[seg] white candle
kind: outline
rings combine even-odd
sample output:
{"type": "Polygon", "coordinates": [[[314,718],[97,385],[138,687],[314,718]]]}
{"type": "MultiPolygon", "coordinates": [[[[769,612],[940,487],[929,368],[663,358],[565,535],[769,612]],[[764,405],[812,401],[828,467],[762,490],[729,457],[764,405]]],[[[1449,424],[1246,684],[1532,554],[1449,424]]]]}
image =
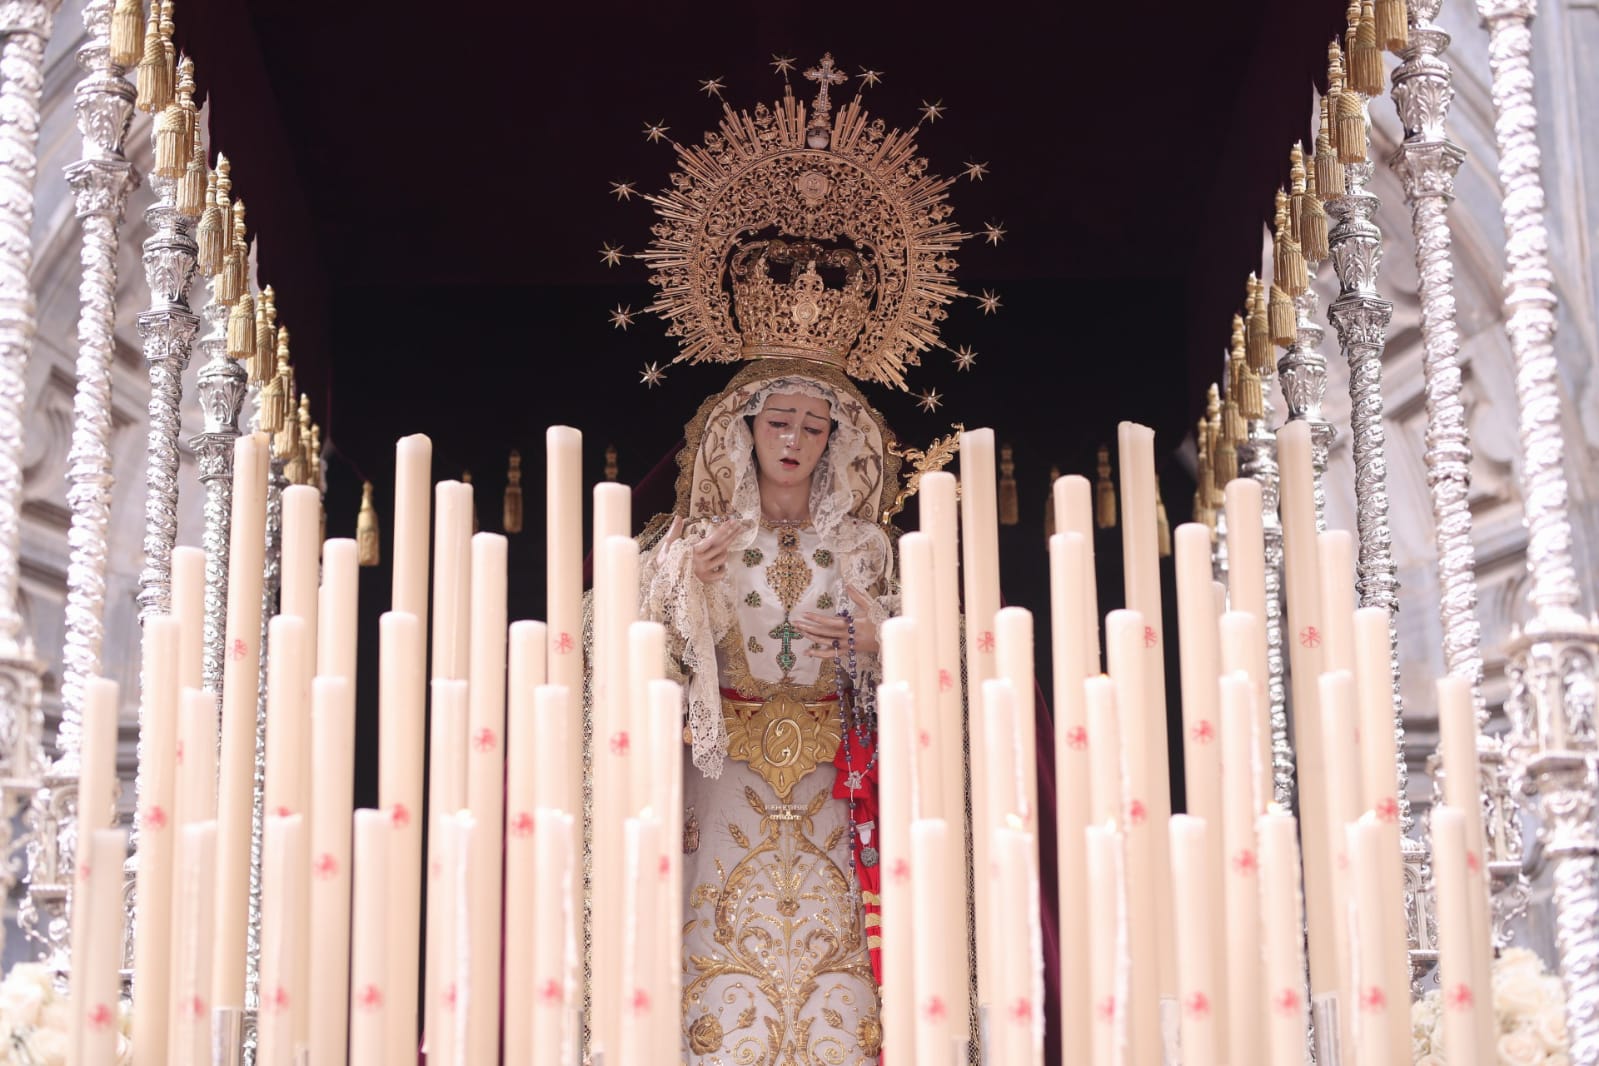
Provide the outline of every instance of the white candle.
{"type": "Polygon", "coordinates": [[[1383,846],[1381,828],[1374,815],[1369,812],[1347,827],[1351,880],[1355,886],[1354,933],[1356,937],[1355,1000],[1349,1007],[1354,1016],[1355,1046],[1361,1066],[1385,1066],[1394,1061],[1389,1014],[1398,1010],[1409,1018],[1409,1003],[1406,991],[1388,986],[1388,959],[1393,951],[1405,951],[1403,940],[1395,944],[1388,935],[1383,918],[1381,860],[1383,846]]]}
{"type": "MultiPolygon", "coordinates": [[[[470,893],[470,849],[475,823],[470,811],[461,810],[439,817],[441,870],[438,878],[442,936],[439,953],[439,977],[434,1000],[429,1006],[428,1057],[429,1066],[466,1066],[466,1027],[463,1023],[470,1006],[470,927],[467,901],[470,893]]],[[[463,691],[461,711],[465,709],[463,691]]]]}
{"type": "Polygon", "coordinates": [[[426,651],[421,620],[413,614],[391,611],[381,616],[379,626],[379,805],[389,818],[387,970],[384,1012],[387,1018],[386,1057],[391,1066],[411,1066],[415,1059],[418,1018],[417,988],[420,972],[420,936],[422,889],[422,835],[425,722],[426,651]]]}
{"type": "MultiPolygon", "coordinates": [[[[180,827],[215,820],[217,799],[217,752],[219,729],[219,718],[216,696],[200,689],[184,688],[180,693],[177,747],[175,753],[177,788],[174,804],[174,823],[180,827]]],[[[183,842],[180,838],[178,846],[180,865],[183,842]]]]}
{"type": "Polygon", "coordinates": [[[1227,1045],[1232,1066],[1258,1066],[1262,1060],[1259,1034],[1260,1014],[1264,1001],[1261,983],[1261,925],[1259,869],[1255,827],[1259,807],[1253,779],[1254,744],[1251,728],[1255,717],[1254,690],[1248,676],[1237,671],[1220,677],[1223,795],[1223,885],[1225,901],[1224,947],[1225,959],[1227,1045]]]}
{"type": "Polygon", "coordinates": [[[656,1002],[658,969],[656,955],[660,938],[656,925],[661,909],[657,906],[658,880],[656,868],[661,848],[662,823],[658,817],[648,814],[625,819],[625,883],[623,889],[623,908],[619,913],[623,944],[622,1002],[618,1005],[621,1016],[620,1062],[644,1063],[662,1050],[657,1044],[656,1011],[669,1010],[676,1014],[679,1005],[656,1002]]]}
{"type": "Polygon", "coordinates": [[[292,1066],[297,1048],[296,1013],[304,1009],[309,987],[302,982],[300,958],[307,954],[304,940],[305,914],[299,909],[304,897],[299,885],[308,875],[306,862],[307,840],[304,814],[279,815],[267,813],[263,823],[258,1038],[257,1062],[262,1066],[292,1066]]]}
{"type": "Polygon", "coordinates": [[[1481,1043],[1484,1029],[1493,1034],[1492,985],[1479,983],[1478,958],[1491,952],[1491,943],[1478,942],[1473,925],[1473,896],[1479,894],[1481,874],[1469,864],[1468,815],[1454,805],[1438,804],[1431,810],[1431,864],[1436,888],[1439,962],[1444,1022],[1445,1053],[1451,1066],[1474,1066],[1495,1047],[1495,1042],[1481,1043]],[[1485,1014],[1490,1027],[1482,1025],[1485,1014]]]}
{"type": "Polygon", "coordinates": [[[473,487],[451,479],[434,485],[434,508],[431,679],[465,679],[468,674],[468,649],[470,642],[470,542],[473,524],[473,487]]]}
{"type": "MultiPolygon", "coordinates": [[[[305,815],[308,820],[311,791],[307,758],[312,750],[309,720],[313,653],[309,638],[312,626],[299,616],[279,615],[269,622],[266,752],[263,811],[272,816],[305,815]]],[[[298,970],[285,981],[299,993],[288,1003],[286,1025],[291,1023],[296,1040],[303,1042],[308,1034],[309,1006],[305,994],[309,981],[310,953],[304,949],[293,952],[293,963],[298,970]]],[[[305,940],[305,922],[309,909],[310,880],[304,877],[290,883],[297,897],[291,909],[298,918],[292,935],[305,940]]],[[[309,830],[293,837],[301,852],[295,863],[303,871],[309,868],[309,830]]],[[[294,1042],[285,1043],[285,1054],[292,1055],[294,1042]]]]}
{"type": "MultiPolygon", "coordinates": [[[[1348,914],[1354,888],[1345,827],[1361,817],[1360,772],[1352,726],[1356,718],[1353,677],[1346,669],[1323,673],[1319,680],[1319,715],[1326,776],[1326,809],[1329,822],[1327,868],[1332,871],[1331,898],[1334,915],[1341,916],[1348,914]]],[[[1339,1014],[1346,1047],[1353,1038],[1354,1008],[1346,993],[1354,986],[1354,955],[1350,937],[1337,936],[1334,951],[1343,1010],[1339,1014]]]]}
{"type": "Polygon", "coordinates": [[[1226,1016],[1221,1012],[1213,932],[1224,927],[1215,923],[1211,877],[1214,850],[1208,838],[1213,830],[1205,819],[1188,815],[1174,815],[1169,823],[1176,918],[1182,1060],[1184,1066],[1210,1066],[1218,1061],[1219,1032],[1218,1015],[1226,1016]]]}
{"type": "Polygon", "coordinates": [[[396,894],[389,891],[389,848],[391,836],[388,816],[381,810],[363,809],[355,812],[353,826],[353,925],[351,935],[349,1031],[350,1036],[348,1066],[382,1066],[391,1057],[386,1049],[388,997],[388,907],[396,894]]]}
{"type": "Polygon", "coordinates": [[[1261,617],[1243,611],[1233,610],[1224,613],[1219,620],[1221,674],[1241,673],[1247,678],[1253,691],[1252,718],[1246,725],[1255,750],[1246,765],[1251,775],[1256,814],[1260,813],[1273,794],[1272,745],[1265,631],[1261,617]]]}
{"type": "MultiPolygon", "coordinates": [[[[953,977],[952,937],[923,935],[914,947],[915,993],[915,1061],[944,1062],[950,1059],[955,1031],[952,1024],[953,1004],[957,997],[953,977]]],[[[941,873],[915,877],[912,888],[912,908],[915,927],[922,930],[940,929],[950,911],[951,883],[941,873]]],[[[911,865],[916,871],[941,871],[947,869],[948,827],[943,819],[921,819],[911,823],[911,865]]]]}
{"type": "Polygon", "coordinates": [[[1016,783],[1020,790],[1018,809],[1014,811],[1022,820],[1022,829],[1036,833],[1038,793],[1037,779],[1034,658],[1033,653],[1033,619],[1030,611],[1017,607],[1006,607],[995,615],[997,676],[1007,678],[1012,684],[1016,754],[1016,783]]]}
{"type": "Polygon", "coordinates": [[[88,925],[85,954],[74,956],[72,979],[77,991],[73,1001],[77,1018],[77,1061],[87,1065],[115,1062],[119,1032],[118,1015],[124,940],[123,871],[126,858],[127,835],[121,829],[97,828],[90,834],[84,834],[80,823],[80,840],[78,892],[84,893],[87,906],[75,906],[74,925],[88,925]]]}
{"type": "MultiPolygon", "coordinates": [[[[91,843],[97,831],[113,827],[120,785],[115,770],[119,688],[116,683],[99,677],[89,677],[84,685],[79,763],[77,828],[82,852],[77,856],[75,885],[70,898],[71,940],[70,1000],[81,1005],[86,994],[84,983],[93,934],[89,879],[92,868],[91,843]]],[[[69,1044],[75,1052],[78,1042],[75,1038],[69,1044]]]]}
{"type": "MultiPolygon", "coordinates": [[[[628,783],[628,809],[631,814],[651,805],[661,767],[655,761],[660,754],[651,745],[652,727],[651,723],[650,684],[665,677],[665,626],[653,621],[634,621],[629,624],[627,633],[628,681],[626,712],[627,731],[633,745],[643,745],[647,753],[630,760],[632,775],[628,783]]],[[[674,748],[670,754],[681,754],[674,748]]]]}
{"type": "Polygon", "coordinates": [[[534,691],[533,732],[539,739],[536,752],[537,770],[533,776],[534,808],[547,807],[560,810],[554,801],[568,794],[570,784],[564,776],[570,762],[563,757],[569,747],[577,746],[572,736],[571,694],[563,685],[538,685],[534,691]]]}
{"type": "Polygon", "coordinates": [[[1125,760],[1122,753],[1115,684],[1108,676],[1098,675],[1085,680],[1083,684],[1088,723],[1085,741],[1094,757],[1089,758],[1090,824],[1119,825],[1124,817],[1126,804],[1124,769],[1125,760]]]}
{"type": "Polygon", "coordinates": [[[1354,553],[1352,537],[1347,530],[1329,530],[1318,534],[1318,560],[1323,622],[1323,671],[1345,670],[1352,672],[1354,668],[1353,617],[1356,606],[1354,583],[1354,553]]]}
{"type": "Polygon", "coordinates": [[[1268,1055],[1266,1061],[1273,1066],[1304,1066],[1308,1017],[1305,993],[1304,928],[1299,857],[1295,818],[1290,814],[1272,809],[1257,820],[1261,889],[1268,1055]]]}
{"type": "MultiPolygon", "coordinates": [[[[570,427],[554,426],[546,430],[546,617],[548,625],[548,677],[551,683],[564,686],[569,692],[581,693],[583,680],[582,616],[583,559],[582,433],[570,427]]],[[[580,785],[582,770],[581,745],[573,744],[566,776],[571,792],[558,806],[567,811],[581,811],[580,785]]],[[[579,708],[574,707],[571,712],[576,718],[579,708]]],[[[574,728],[569,733],[575,737],[579,732],[574,728]]]]}
{"type": "Polygon", "coordinates": [[[507,713],[505,823],[503,843],[505,860],[504,1055],[507,1062],[526,1063],[532,1056],[533,1011],[516,1007],[533,1003],[534,935],[536,917],[532,909],[536,874],[535,812],[538,806],[536,784],[544,761],[552,763],[564,771],[564,747],[557,743],[541,761],[540,748],[561,738],[541,735],[535,715],[535,693],[543,678],[546,649],[545,625],[541,622],[519,621],[510,624],[507,713]]]}
{"type": "Polygon", "coordinates": [[[1332,871],[1326,867],[1330,826],[1326,813],[1323,756],[1316,706],[1318,677],[1324,671],[1323,624],[1309,426],[1302,421],[1293,421],[1278,430],[1281,514],[1284,549],[1284,581],[1288,611],[1284,623],[1284,640],[1288,647],[1300,823],[1304,841],[1305,897],[1312,993],[1319,994],[1336,991],[1335,920],[1331,895],[1332,871]]]}
{"type": "Polygon", "coordinates": [[[209,1066],[211,1059],[211,969],[213,958],[211,934],[215,895],[215,850],[216,822],[209,820],[184,825],[181,830],[177,907],[186,920],[174,923],[174,954],[170,1038],[172,1066],[209,1066]]]}
{"type": "Polygon", "coordinates": [[[1227,526],[1228,591],[1232,610],[1248,612],[1259,618],[1265,618],[1266,600],[1263,523],[1264,508],[1260,483],[1248,478],[1240,478],[1229,481],[1224,490],[1227,526]]]}
{"type": "Polygon", "coordinates": [[[498,1054],[502,927],[502,880],[504,811],[507,633],[507,539],[501,534],[480,532],[471,538],[469,685],[469,729],[467,801],[479,829],[473,834],[474,848],[470,908],[472,927],[472,1000],[467,1022],[470,1061],[489,1062],[498,1054]]]}
{"type": "Polygon", "coordinates": [[[314,659],[318,646],[319,599],[322,510],[320,490],[308,485],[289,485],[282,490],[281,549],[281,589],[280,614],[300,618],[306,626],[305,643],[308,663],[314,659]]]}
{"type": "MultiPolygon", "coordinates": [[[[980,692],[982,683],[996,675],[996,641],[992,623],[1001,604],[998,534],[995,438],[992,429],[967,430],[960,435],[960,524],[961,572],[965,610],[965,655],[967,692],[980,692]]],[[[975,731],[971,737],[970,788],[974,803],[972,852],[975,870],[989,870],[988,834],[978,829],[976,803],[987,791],[986,761],[975,731]]],[[[993,996],[992,980],[997,961],[991,939],[983,936],[983,911],[978,909],[977,952],[978,1004],[991,1004],[993,996]]]]}
{"type": "Polygon", "coordinates": [[[1019,828],[998,828],[993,841],[993,852],[998,858],[1000,883],[1005,886],[1005,899],[999,906],[1001,972],[998,976],[997,1011],[990,1019],[990,1033],[1002,1033],[1001,1056],[994,1060],[1012,1066],[1042,1066],[1044,1046],[1044,988],[1035,836],[1019,828]]]}
{"type": "Polygon", "coordinates": [[[318,624],[317,676],[342,677],[350,681],[353,689],[356,682],[359,566],[357,545],[354,539],[337,538],[326,541],[323,547],[323,582],[320,614],[318,624]]]}
{"type": "Polygon", "coordinates": [[[940,737],[938,676],[937,613],[934,567],[934,544],[930,534],[921,532],[903,534],[899,542],[902,615],[915,624],[919,639],[911,645],[907,672],[901,677],[912,685],[917,743],[916,793],[914,798],[913,817],[942,817],[954,805],[945,788],[943,748],[954,739],[940,737]]]}
{"type": "MultiPolygon", "coordinates": [[[[1083,830],[1089,823],[1092,764],[1089,748],[1090,732],[1083,684],[1092,669],[1097,669],[1097,646],[1091,668],[1088,657],[1089,649],[1083,634],[1085,616],[1081,608],[1088,572],[1084,559],[1086,541],[1079,532],[1058,533],[1050,539],[1051,608],[1054,711],[1054,735],[1059,947],[1061,960],[1061,1026],[1064,1061],[1083,1063],[1090,1057],[1089,930],[1083,830]]],[[[1057,516],[1062,512],[1057,498],[1057,516]]]]}
{"type": "Polygon", "coordinates": [[[1094,545],[1095,527],[1093,517],[1092,486],[1088,479],[1079,475],[1065,475],[1054,482],[1053,491],[1057,528],[1061,533],[1078,535],[1083,540],[1083,597],[1076,603],[1081,620],[1086,668],[1089,673],[1097,672],[1100,665],[1099,616],[1097,601],[1097,582],[1094,545]]]}
{"type": "Polygon", "coordinates": [[[178,677],[179,688],[201,688],[203,684],[205,571],[207,563],[205,551],[195,547],[175,547],[171,557],[172,585],[171,614],[179,621],[181,628],[178,677]]]}
{"type": "Polygon", "coordinates": [[[352,682],[342,677],[319,677],[313,680],[311,722],[312,748],[312,798],[310,836],[310,903],[309,924],[311,963],[309,986],[309,1033],[312,1065],[341,1062],[347,1046],[351,890],[350,869],[354,759],[354,707],[352,682]]]}
{"type": "MultiPolygon", "coordinates": [[[[638,618],[639,565],[637,543],[628,537],[612,535],[601,541],[596,559],[593,605],[593,688],[594,728],[593,751],[593,905],[595,914],[620,914],[623,903],[624,820],[630,813],[635,739],[630,735],[627,627],[638,618]]],[[[622,977],[622,936],[618,922],[593,922],[592,952],[593,1045],[611,1056],[620,1056],[622,977]]],[[[622,489],[626,486],[596,485],[596,525],[616,525],[624,513],[619,492],[598,492],[600,488],[622,489]]]]}
{"type": "Polygon", "coordinates": [[[143,632],[143,696],[140,712],[139,755],[136,822],[140,828],[137,857],[134,937],[134,1025],[140,1041],[133,1049],[134,1066],[166,1066],[168,1038],[175,816],[177,727],[182,623],[174,616],[154,616],[145,620],[143,632]]]}
{"type": "MultiPolygon", "coordinates": [[[[1482,1006],[1472,1014],[1480,1047],[1493,1047],[1494,1026],[1490,999],[1492,984],[1492,928],[1488,881],[1488,853],[1482,815],[1475,710],[1470,683],[1463,677],[1447,676],[1436,681],[1444,799],[1463,819],[1464,861],[1467,873],[1466,892],[1472,953],[1470,982],[1473,989],[1483,994],[1476,1002],[1482,1006]]],[[[1374,638],[1379,620],[1386,626],[1386,618],[1366,623],[1374,638]]],[[[1392,745],[1383,745],[1384,753],[1392,750],[1392,745]]],[[[1433,822],[1436,835],[1437,820],[1435,812],[1433,822]]]]}
{"type": "Polygon", "coordinates": [[[532,1026],[531,1050],[533,1066],[571,1066],[574,1036],[568,1023],[568,1004],[574,995],[573,980],[574,927],[582,905],[573,884],[574,816],[561,811],[542,808],[535,811],[535,871],[532,905],[536,926],[531,947],[534,958],[531,1004],[507,1003],[508,1011],[531,1010],[532,1026]]]}
{"type": "MultiPolygon", "coordinates": [[[[882,1015],[886,1047],[914,1047],[914,924],[912,912],[910,834],[914,754],[913,696],[909,684],[900,680],[879,687],[879,826],[882,908],[882,1015]]],[[[974,824],[974,841],[991,836],[984,825],[974,824]]],[[[979,922],[979,937],[989,926],[979,922]]],[[[980,892],[977,904],[986,902],[980,892]]]]}
{"type": "Polygon", "coordinates": [[[399,438],[396,444],[396,462],[392,551],[393,569],[391,599],[391,610],[412,615],[421,623],[426,622],[428,607],[428,556],[432,447],[430,438],[421,433],[399,438]]]}
{"type": "Polygon", "coordinates": [[[463,680],[434,679],[431,683],[431,707],[428,781],[430,842],[428,850],[424,1017],[430,1053],[446,1054],[448,1050],[437,1041],[438,1013],[446,987],[453,981],[451,912],[446,906],[450,868],[442,851],[444,837],[451,831],[446,824],[465,805],[468,696],[468,684],[463,680]]]}
{"type": "MultiPolygon", "coordinates": [[[[1407,937],[1407,919],[1404,904],[1404,875],[1399,811],[1394,699],[1390,666],[1390,636],[1388,611],[1383,607],[1357,609],[1354,618],[1354,640],[1363,798],[1360,809],[1376,813],[1381,840],[1381,883],[1386,887],[1382,898],[1388,941],[1407,937]]],[[[1402,1061],[1408,1046],[1408,1010],[1389,1012],[1391,1053],[1402,1061]]],[[[1406,953],[1390,953],[1388,987],[1408,998],[1410,970],[1406,953]]],[[[1488,936],[1488,917],[1485,910],[1481,916],[1484,939],[1488,936]]]]}
{"type": "Polygon", "coordinates": [[[978,831],[990,833],[1007,824],[1022,825],[1024,800],[1021,793],[1019,765],[1020,741],[1016,718],[1015,688],[1009,678],[999,677],[984,682],[982,686],[982,729],[989,762],[989,794],[985,816],[987,820],[978,831]]]}
{"type": "Polygon", "coordinates": [[[1090,825],[1084,830],[1090,923],[1090,993],[1092,1001],[1092,1022],[1091,1045],[1093,1066],[1120,1066],[1125,1040],[1124,1028],[1125,1004],[1120,998],[1124,969],[1122,964],[1126,923],[1122,908],[1121,875],[1121,837],[1111,825],[1090,825]]]}
{"type": "Polygon", "coordinates": [[[261,625],[268,448],[264,434],[241,435],[235,442],[223,688],[222,734],[218,792],[216,858],[216,893],[212,1007],[243,1008],[244,1001],[255,747],[261,625]]]}
{"type": "MultiPolygon", "coordinates": [[[[663,813],[656,870],[658,886],[653,895],[657,912],[655,927],[659,943],[655,950],[655,1002],[676,1005],[681,1003],[683,890],[681,815],[683,808],[683,692],[678,682],[654,679],[648,686],[649,727],[648,736],[651,766],[650,809],[663,813]]],[[[680,1010],[674,1008],[655,1011],[656,1047],[676,1047],[680,1032],[680,1010]]]]}

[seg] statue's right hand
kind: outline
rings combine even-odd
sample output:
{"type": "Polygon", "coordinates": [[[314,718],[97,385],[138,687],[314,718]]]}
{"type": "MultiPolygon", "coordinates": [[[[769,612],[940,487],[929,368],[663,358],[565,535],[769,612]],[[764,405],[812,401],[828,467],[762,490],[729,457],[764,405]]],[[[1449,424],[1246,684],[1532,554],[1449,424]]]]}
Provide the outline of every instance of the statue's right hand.
{"type": "Polygon", "coordinates": [[[706,536],[693,546],[693,572],[702,583],[709,584],[723,580],[727,575],[727,562],[730,541],[741,527],[741,523],[726,521],[716,525],[706,536]]]}

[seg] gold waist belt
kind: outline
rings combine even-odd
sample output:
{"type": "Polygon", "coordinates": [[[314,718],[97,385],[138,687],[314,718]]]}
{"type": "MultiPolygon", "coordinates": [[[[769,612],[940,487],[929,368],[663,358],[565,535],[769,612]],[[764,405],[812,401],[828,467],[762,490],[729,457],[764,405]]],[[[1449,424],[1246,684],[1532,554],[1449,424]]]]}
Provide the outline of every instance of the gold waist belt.
{"type": "Polygon", "coordinates": [[[788,803],[795,785],[817,767],[832,762],[843,738],[838,701],[804,702],[783,694],[767,700],[746,700],[724,696],[722,702],[730,757],[746,763],[771,786],[780,802],[788,803]]]}

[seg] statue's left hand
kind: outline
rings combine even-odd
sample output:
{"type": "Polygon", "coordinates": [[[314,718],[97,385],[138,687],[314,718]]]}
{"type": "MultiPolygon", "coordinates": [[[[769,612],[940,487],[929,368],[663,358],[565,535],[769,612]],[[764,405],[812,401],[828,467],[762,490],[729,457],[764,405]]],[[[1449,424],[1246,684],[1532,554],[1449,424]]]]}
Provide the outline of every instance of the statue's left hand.
{"type": "MultiPolygon", "coordinates": [[[[848,654],[849,626],[844,617],[808,611],[800,615],[795,623],[801,632],[819,646],[807,649],[806,654],[814,658],[833,659],[848,654]]],[[[876,654],[880,648],[877,625],[871,620],[872,601],[863,593],[853,588],[847,588],[846,592],[857,608],[853,615],[855,630],[855,649],[858,654],[876,654]]]]}

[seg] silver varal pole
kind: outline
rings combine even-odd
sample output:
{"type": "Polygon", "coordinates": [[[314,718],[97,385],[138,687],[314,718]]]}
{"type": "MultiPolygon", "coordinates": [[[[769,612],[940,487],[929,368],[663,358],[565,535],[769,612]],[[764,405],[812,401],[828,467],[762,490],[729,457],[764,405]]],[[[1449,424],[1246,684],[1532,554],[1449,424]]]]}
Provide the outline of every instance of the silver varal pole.
{"type": "MultiPolygon", "coordinates": [[[[189,441],[198,458],[200,479],[205,491],[203,545],[206,555],[206,571],[203,658],[203,683],[208,692],[221,693],[230,539],[234,444],[240,433],[239,418],[246,391],[246,370],[226,353],[226,330],[230,307],[217,299],[217,278],[212,278],[210,299],[203,312],[204,332],[197,344],[205,360],[197,373],[197,388],[205,429],[189,441]]],[[[224,158],[218,164],[219,174],[227,165],[224,158]]]]}
{"type": "Polygon", "coordinates": [[[1525,505],[1533,618],[1512,643],[1511,692],[1505,708],[1511,720],[1510,746],[1528,791],[1537,797],[1542,860],[1552,863],[1557,948],[1565,987],[1569,1061],[1579,1064],[1599,1063],[1599,830],[1596,826],[1594,760],[1599,751],[1594,718],[1594,692],[1599,683],[1599,626],[1580,614],[1580,589],[1574,568],[1557,359],[1553,347],[1556,302],[1548,259],[1531,49],[1532,0],[1479,0],[1478,10],[1490,34],[1489,51],[1506,244],[1505,318],[1514,361],[1522,461],[1521,488],[1525,505]]]}

